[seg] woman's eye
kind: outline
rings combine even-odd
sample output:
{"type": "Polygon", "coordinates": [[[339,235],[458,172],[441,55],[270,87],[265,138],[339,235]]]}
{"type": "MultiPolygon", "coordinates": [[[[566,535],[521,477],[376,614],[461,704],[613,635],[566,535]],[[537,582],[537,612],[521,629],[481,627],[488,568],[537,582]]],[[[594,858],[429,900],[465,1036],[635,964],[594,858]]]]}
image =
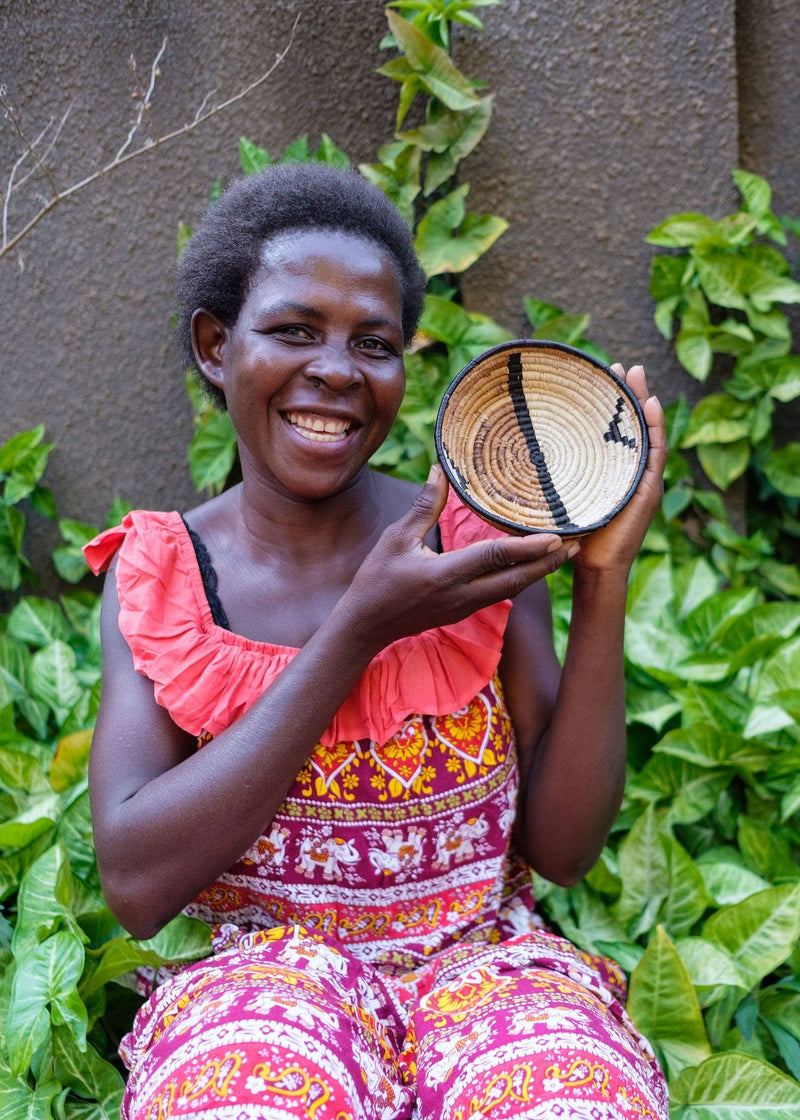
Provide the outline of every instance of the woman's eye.
{"type": "Polygon", "coordinates": [[[378,353],[384,353],[388,355],[396,356],[396,350],[387,341],[379,338],[370,336],[359,340],[357,344],[358,348],[360,349],[378,353]]]}
{"type": "Polygon", "coordinates": [[[280,325],[268,333],[299,339],[309,339],[313,337],[313,333],[305,326],[297,324],[280,325]]]}

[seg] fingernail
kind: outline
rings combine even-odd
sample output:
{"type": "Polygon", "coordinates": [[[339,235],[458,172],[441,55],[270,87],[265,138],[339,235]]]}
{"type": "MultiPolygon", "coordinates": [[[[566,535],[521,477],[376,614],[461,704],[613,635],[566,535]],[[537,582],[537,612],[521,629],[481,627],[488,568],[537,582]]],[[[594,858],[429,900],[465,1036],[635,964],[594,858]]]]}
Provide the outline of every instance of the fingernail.
{"type": "Polygon", "coordinates": [[[432,483],[437,480],[441,472],[441,466],[437,463],[433,463],[429,471],[429,474],[427,480],[428,483],[432,483]]]}
{"type": "Polygon", "coordinates": [[[569,546],[566,555],[568,559],[573,557],[575,555],[580,551],[580,544],[576,542],[569,546]]]}
{"type": "Polygon", "coordinates": [[[563,546],[563,542],[561,538],[557,538],[548,545],[545,555],[559,550],[563,546]]]}

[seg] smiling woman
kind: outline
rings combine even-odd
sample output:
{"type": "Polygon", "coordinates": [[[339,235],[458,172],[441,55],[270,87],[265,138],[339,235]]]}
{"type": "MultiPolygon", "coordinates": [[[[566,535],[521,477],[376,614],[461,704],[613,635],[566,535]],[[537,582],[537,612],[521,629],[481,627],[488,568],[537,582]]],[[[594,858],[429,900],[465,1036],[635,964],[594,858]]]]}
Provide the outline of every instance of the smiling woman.
{"type": "Polygon", "coordinates": [[[622,515],[577,545],[550,535],[504,538],[452,496],[438,467],[422,488],[373,472],[367,462],[387,435],[404,393],[403,348],[413,334],[424,290],[409,231],[381,193],[354,174],[313,165],[287,165],[235,186],[211,209],[183,258],[179,286],[183,338],[202,376],[230,412],[240,448],[242,484],[186,514],[137,511],[86,547],[95,571],[111,566],[103,608],[103,697],[92,748],[90,783],[98,862],[110,907],[135,936],[147,938],[182,909],[212,929],[214,955],[153,987],[121,1049],[130,1071],[123,1117],[381,1119],[478,1116],[501,1107],[503,1117],[666,1117],[666,1093],[658,1064],[624,1011],[624,978],[613,962],[588,956],[543,929],[534,912],[530,866],[556,882],[575,882],[596,860],[618,808],[624,772],[622,637],[627,575],[659,499],[665,452],[661,411],[637,366],[626,380],[643,405],[652,448],[639,488],[622,515]],[[571,556],[576,561],[571,634],[563,674],[553,651],[545,576],[571,556]]]}

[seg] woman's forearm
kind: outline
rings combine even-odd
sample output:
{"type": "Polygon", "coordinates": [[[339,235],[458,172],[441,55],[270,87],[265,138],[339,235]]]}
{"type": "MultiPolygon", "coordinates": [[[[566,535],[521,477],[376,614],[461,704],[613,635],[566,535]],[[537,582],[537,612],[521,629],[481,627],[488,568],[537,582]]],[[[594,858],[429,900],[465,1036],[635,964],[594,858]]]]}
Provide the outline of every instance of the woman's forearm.
{"type": "Polygon", "coordinates": [[[529,861],[546,878],[565,884],[579,880],[596,861],[618,810],[623,791],[625,772],[625,713],[623,647],[627,582],[625,573],[585,572],[576,567],[573,585],[573,606],[567,650],[554,710],[547,729],[532,756],[521,793],[518,842],[529,861]]]}
{"type": "Polygon", "coordinates": [[[105,807],[97,813],[98,849],[105,891],[120,920],[140,937],[150,936],[237,860],[263,832],[276,813],[306,760],[376,652],[354,634],[345,611],[335,609],[320,630],[243,716],[204,747],[148,781],[114,808],[105,807]]]}

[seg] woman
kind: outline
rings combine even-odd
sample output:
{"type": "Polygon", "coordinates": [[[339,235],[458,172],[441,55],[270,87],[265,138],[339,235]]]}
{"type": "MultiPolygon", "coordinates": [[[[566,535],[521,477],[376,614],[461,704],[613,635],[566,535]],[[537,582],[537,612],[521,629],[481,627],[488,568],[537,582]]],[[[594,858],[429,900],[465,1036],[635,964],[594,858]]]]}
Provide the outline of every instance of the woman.
{"type": "Polygon", "coordinates": [[[437,466],[422,489],[370,470],[367,462],[388,434],[404,392],[403,349],[413,335],[425,286],[406,226],[381,193],[355,174],[291,164],[234,185],[205,216],[181,262],[178,288],[184,344],[212,391],[225,401],[237,434],[243,482],[186,515],[138,512],[87,547],[96,571],[112,563],[103,606],[103,698],[92,750],[92,806],[99,865],[110,907],[135,937],[147,938],[183,909],[213,926],[215,954],[156,988],[122,1047],[130,1068],[125,1117],[310,1117],[667,1116],[663,1080],[649,1048],[625,1016],[620,972],[537,927],[526,864],[557,883],[575,883],[596,861],[619,805],[625,773],[622,641],[627,574],[659,499],[665,448],[661,411],[638,366],[626,378],[644,406],[652,448],[643,481],[622,515],[578,544],[547,535],[506,539],[456,501],[437,466]],[[573,617],[563,673],[553,652],[545,577],[571,556],[575,566],[573,617]]]}

